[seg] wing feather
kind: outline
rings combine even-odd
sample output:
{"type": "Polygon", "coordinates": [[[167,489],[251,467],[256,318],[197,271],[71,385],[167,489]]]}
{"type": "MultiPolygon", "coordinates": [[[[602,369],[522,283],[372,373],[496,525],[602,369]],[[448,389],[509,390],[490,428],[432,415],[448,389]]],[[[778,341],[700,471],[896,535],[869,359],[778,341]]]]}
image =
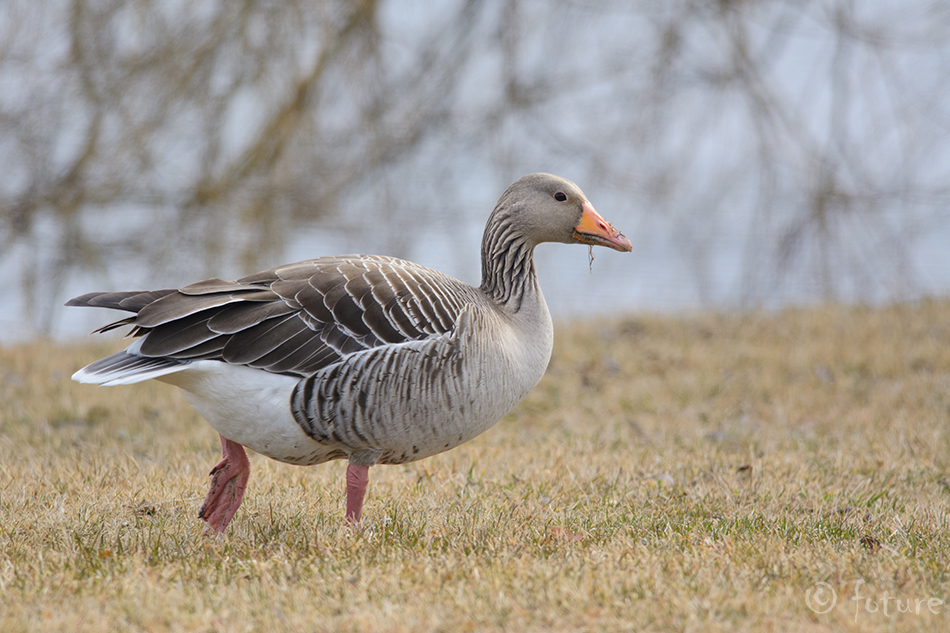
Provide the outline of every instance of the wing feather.
{"type": "Polygon", "coordinates": [[[328,309],[324,303],[324,293],[312,285],[309,279],[298,283],[292,297],[304,312],[313,317],[315,321],[325,323],[332,322],[333,318],[332,312],[328,309]]]}
{"type": "Polygon", "coordinates": [[[303,331],[308,331],[312,336],[312,332],[294,313],[286,316],[269,319],[244,330],[237,335],[233,335],[222,350],[222,359],[229,363],[236,364],[249,364],[257,366],[257,361],[277,348],[281,343],[303,331]]]}
{"type": "Polygon", "coordinates": [[[362,317],[363,311],[348,290],[346,283],[341,283],[329,291],[324,298],[324,303],[330,310],[333,316],[333,321],[358,337],[366,336],[370,331],[363,322],[362,317]]]}
{"type": "Polygon", "coordinates": [[[165,322],[151,329],[142,342],[140,353],[145,356],[174,358],[179,354],[218,336],[218,334],[206,327],[211,315],[205,312],[192,313],[169,322],[165,322]]]}
{"type": "Polygon", "coordinates": [[[229,282],[216,278],[212,278],[190,284],[179,289],[179,292],[186,295],[195,296],[209,294],[218,294],[232,292],[246,292],[254,288],[249,288],[249,284],[237,282],[229,282]]]}
{"type": "Polygon", "coordinates": [[[219,334],[235,334],[271,318],[285,315],[294,312],[294,308],[281,301],[276,294],[271,293],[272,300],[268,302],[246,301],[231,304],[215,312],[208,322],[208,327],[219,334]]]}
{"type": "Polygon", "coordinates": [[[90,292],[70,300],[64,305],[68,306],[103,307],[124,310],[138,313],[142,308],[164,296],[178,291],[174,289],[163,289],[165,290],[147,291],[100,292],[90,292]]]}
{"type": "Polygon", "coordinates": [[[133,325],[132,335],[143,336],[138,353],[148,357],[188,360],[210,359],[256,367],[272,372],[305,376],[340,361],[349,354],[383,345],[423,339],[451,331],[465,304],[484,300],[476,289],[435,271],[395,258],[357,255],[319,258],[271,269],[230,282],[214,278],[191,284],[180,289],[86,294],[71,300],[67,305],[100,306],[128,310],[137,314],[104,327],[102,331],[125,324],[133,325]]]}
{"type": "Polygon", "coordinates": [[[190,295],[179,292],[167,295],[143,307],[138,313],[135,324],[142,328],[155,327],[167,323],[176,321],[206,310],[242,300],[239,295],[230,293],[190,295]]]}

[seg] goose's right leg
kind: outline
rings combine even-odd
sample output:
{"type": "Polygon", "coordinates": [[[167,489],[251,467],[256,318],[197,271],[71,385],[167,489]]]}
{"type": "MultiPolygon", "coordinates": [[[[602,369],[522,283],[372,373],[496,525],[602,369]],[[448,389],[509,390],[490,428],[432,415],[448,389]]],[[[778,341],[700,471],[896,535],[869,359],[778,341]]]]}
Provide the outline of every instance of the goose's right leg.
{"type": "Polygon", "coordinates": [[[222,446],[223,458],[210,472],[213,477],[210,489],[199,512],[199,517],[207,522],[211,528],[218,532],[223,532],[232,519],[241,504],[250,474],[250,463],[242,445],[220,436],[222,446]]]}

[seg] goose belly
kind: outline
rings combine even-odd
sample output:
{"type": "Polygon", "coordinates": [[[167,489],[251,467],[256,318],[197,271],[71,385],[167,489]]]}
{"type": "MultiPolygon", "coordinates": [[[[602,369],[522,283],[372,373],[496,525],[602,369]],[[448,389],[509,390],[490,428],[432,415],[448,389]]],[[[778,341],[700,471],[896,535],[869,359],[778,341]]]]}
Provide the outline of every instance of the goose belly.
{"type": "Polygon", "coordinates": [[[417,393],[382,390],[384,394],[397,395],[374,402],[371,394],[364,408],[358,404],[359,396],[335,401],[331,411],[328,402],[319,397],[315,398],[306,412],[298,413],[298,423],[319,442],[346,447],[346,453],[365,455],[371,463],[398,464],[419,460],[451,449],[469,441],[492,427],[521,399],[520,394],[497,393],[488,395],[443,389],[438,385],[430,390],[417,393]]]}
{"type": "Polygon", "coordinates": [[[522,398],[518,397],[487,399],[483,395],[477,398],[465,398],[457,394],[457,398],[439,401],[436,407],[418,407],[414,415],[406,416],[403,421],[412,428],[411,433],[403,432],[396,426],[391,432],[380,438],[385,449],[377,461],[382,464],[397,464],[411,462],[444,452],[468,442],[488,430],[507,414],[522,398]]]}
{"type": "Polygon", "coordinates": [[[375,428],[376,442],[384,449],[378,461],[384,464],[398,464],[419,460],[452,449],[473,439],[491,428],[513,408],[523,397],[520,393],[512,393],[504,389],[498,389],[491,393],[443,390],[435,388],[433,392],[405,403],[400,412],[393,411],[389,419],[390,423],[375,428]]]}
{"type": "Polygon", "coordinates": [[[261,370],[214,361],[197,361],[185,370],[158,379],[180,387],[187,401],[222,436],[270,458],[287,463],[306,465],[319,463],[346,456],[334,447],[321,445],[305,434],[292,415],[290,409],[290,396],[298,379],[266,372],[261,370]]]}

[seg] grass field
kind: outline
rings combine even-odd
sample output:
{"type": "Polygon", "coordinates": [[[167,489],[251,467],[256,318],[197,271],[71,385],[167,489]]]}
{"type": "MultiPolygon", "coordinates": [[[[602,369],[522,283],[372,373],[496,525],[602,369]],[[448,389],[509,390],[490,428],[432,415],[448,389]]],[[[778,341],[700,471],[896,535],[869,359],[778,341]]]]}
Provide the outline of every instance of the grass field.
{"type": "Polygon", "coordinates": [[[101,388],[71,383],[71,371],[123,345],[113,337],[73,346],[42,343],[0,349],[0,631],[856,631],[949,631],[950,622],[950,413],[950,301],[876,308],[831,306],[781,311],[668,317],[640,316],[559,326],[553,362],[541,385],[497,427],[460,449],[411,465],[373,468],[361,530],[343,528],[344,462],[303,469],[251,456],[253,472],[243,507],[225,536],[207,537],[196,515],[220,451],[217,436],[169,385],[101,388]]]}

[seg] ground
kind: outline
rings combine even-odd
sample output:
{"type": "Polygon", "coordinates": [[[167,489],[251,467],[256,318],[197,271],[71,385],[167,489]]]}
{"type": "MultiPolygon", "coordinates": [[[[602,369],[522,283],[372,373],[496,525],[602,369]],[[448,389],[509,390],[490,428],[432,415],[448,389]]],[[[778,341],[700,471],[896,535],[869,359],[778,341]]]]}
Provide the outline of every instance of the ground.
{"type": "Polygon", "coordinates": [[[344,462],[301,469],[251,454],[252,474],[244,504],[225,536],[207,536],[197,513],[220,449],[216,435],[169,385],[156,384],[103,388],[71,383],[73,370],[123,345],[115,336],[71,346],[46,342],[0,348],[0,631],[45,631],[948,631],[950,623],[950,301],[926,301],[880,308],[828,306],[772,312],[710,313],[682,316],[630,315],[609,320],[558,324],[554,357],[541,386],[495,428],[461,448],[411,465],[373,467],[362,527],[353,532],[344,526],[344,462]]]}

